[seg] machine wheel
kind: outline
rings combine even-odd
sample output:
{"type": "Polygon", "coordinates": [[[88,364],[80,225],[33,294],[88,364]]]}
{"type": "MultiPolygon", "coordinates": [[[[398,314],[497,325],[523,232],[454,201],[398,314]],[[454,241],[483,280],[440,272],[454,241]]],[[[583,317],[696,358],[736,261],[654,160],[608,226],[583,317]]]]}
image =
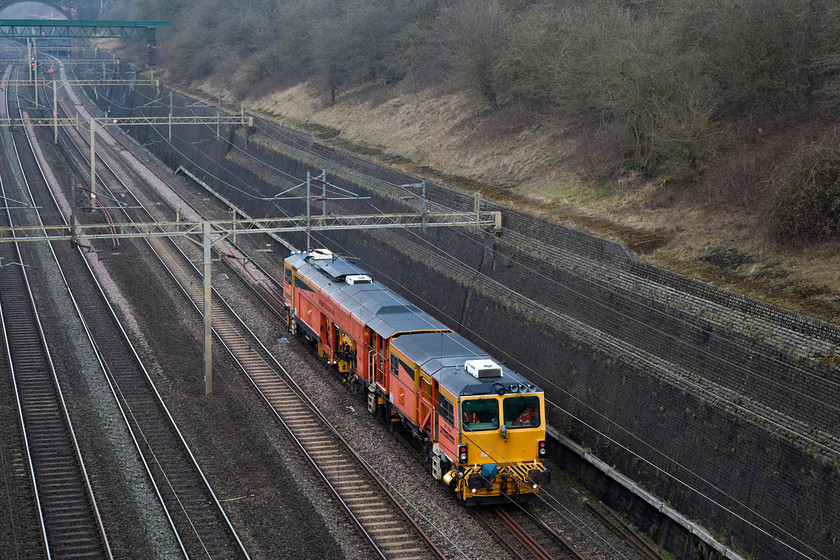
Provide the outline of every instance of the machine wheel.
{"type": "Polygon", "coordinates": [[[432,445],[429,439],[425,439],[423,447],[423,456],[427,467],[431,468],[432,465],[433,455],[432,445]]]}

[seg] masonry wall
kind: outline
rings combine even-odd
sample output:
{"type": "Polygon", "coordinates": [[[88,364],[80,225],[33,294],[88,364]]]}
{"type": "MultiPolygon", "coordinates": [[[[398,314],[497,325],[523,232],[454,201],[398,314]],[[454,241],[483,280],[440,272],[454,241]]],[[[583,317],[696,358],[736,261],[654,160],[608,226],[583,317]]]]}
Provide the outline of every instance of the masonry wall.
{"type": "MultiPolygon", "coordinates": [[[[430,301],[437,316],[453,325],[439,310],[448,310],[451,317],[464,309],[462,328],[466,335],[544,387],[548,400],[555,404],[550,417],[552,424],[621,472],[633,478],[674,507],[721,535],[728,534],[739,551],[761,558],[794,558],[793,552],[750,525],[750,521],[815,556],[835,557],[839,475],[836,461],[818,453],[809,444],[802,445],[778,427],[749,416],[731,402],[699,390],[689,372],[683,377],[670,376],[649,363],[658,359],[629,346],[617,346],[604,341],[600,334],[583,331],[580,324],[499,296],[491,290],[476,289],[460,277],[448,278],[446,272],[414,261],[405,253],[405,240],[392,244],[380,241],[354,244],[347,238],[340,243],[365,260],[380,263],[384,246],[392,264],[386,271],[395,283],[410,286],[408,297],[420,305],[430,301]],[[782,527],[767,526],[762,516],[782,527]],[[814,550],[795,542],[801,538],[814,550]]],[[[593,490],[609,483],[593,481],[598,475],[577,462],[576,470],[593,490]]],[[[599,498],[616,507],[622,507],[628,498],[614,489],[599,498]]],[[[647,521],[647,529],[664,543],[677,539],[663,527],[654,529],[655,522],[647,521]]],[[[696,553],[696,543],[685,541],[673,552],[696,553]]],[[[646,517],[638,522],[643,528],[646,517]]]]}

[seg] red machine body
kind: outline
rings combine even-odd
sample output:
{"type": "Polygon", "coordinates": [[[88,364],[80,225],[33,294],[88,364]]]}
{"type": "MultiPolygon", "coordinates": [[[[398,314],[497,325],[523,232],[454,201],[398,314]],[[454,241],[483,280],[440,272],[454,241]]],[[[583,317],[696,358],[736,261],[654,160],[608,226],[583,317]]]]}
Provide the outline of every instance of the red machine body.
{"type": "Polygon", "coordinates": [[[290,331],[309,340],[323,359],[335,366],[347,381],[358,384],[366,393],[370,412],[383,415],[391,424],[401,424],[423,443],[433,476],[447,483],[466,504],[522,501],[538,491],[539,486],[550,480],[541,460],[545,454],[545,416],[543,391],[515,372],[498,364],[491,356],[425,312],[371,278],[365,270],[322,249],[308,254],[294,254],[285,260],[284,297],[290,331]]]}

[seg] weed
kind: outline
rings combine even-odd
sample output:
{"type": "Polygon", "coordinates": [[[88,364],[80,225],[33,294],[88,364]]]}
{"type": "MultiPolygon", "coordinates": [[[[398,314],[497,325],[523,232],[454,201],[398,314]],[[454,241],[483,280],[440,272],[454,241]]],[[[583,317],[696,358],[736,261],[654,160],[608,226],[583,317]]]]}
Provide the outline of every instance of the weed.
{"type": "Polygon", "coordinates": [[[753,258],[748,255],[742,253],[735,248],[727,247],[715,247],[699,258],[699,260],[717,268],[728,271],[735,272],[741,265],[755,262],[753,258]]]}
{"type": "Polygon", "coordinates": [[[778,180],[772,215],[774,222],[775,234],[780,241],[788,242],[819,239],[840,238],[840,155],[840,151],[833,149],[818,149],[813,151],[801,153],[793,163],[792,169],[778,180]]]}

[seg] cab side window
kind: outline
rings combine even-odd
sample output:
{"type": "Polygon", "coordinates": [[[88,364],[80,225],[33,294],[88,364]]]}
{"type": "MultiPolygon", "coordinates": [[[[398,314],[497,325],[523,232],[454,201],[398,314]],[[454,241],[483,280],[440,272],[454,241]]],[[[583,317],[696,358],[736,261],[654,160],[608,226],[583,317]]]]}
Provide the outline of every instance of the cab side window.
{"type": "Polygon", "coordinates": [[[445,397],[440,396],[438,410],[439,416],[449,424],[454,426],[454,406],[452,402],[445,397]]]}

